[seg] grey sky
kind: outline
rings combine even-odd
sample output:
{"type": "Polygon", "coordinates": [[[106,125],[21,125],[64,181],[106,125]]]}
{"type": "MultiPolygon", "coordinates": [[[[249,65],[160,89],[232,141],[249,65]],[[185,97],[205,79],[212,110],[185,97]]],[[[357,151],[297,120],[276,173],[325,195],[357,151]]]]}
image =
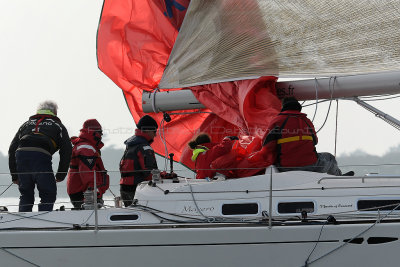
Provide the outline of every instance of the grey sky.
{"type": "Polygon", "coordinates": [[[66,1],[42,0],[38,1],[22,0],[1,0],[0,5],[0,69],[1,77],[0,81],[1,99],[0,111],[2,115],[2,129],[0,133],[1,141],[0,150],[3,154],[7,152],[9,143],[20,125],[31,115],[35,113],[38,103],[44,100],[49,99],[56,101],[59,107],[59,116],[68,129],[70,135],[77,135],[84,120],[90,118],[96,118],[103,126],[107,135],[108,145],[115,144],[122,146],[123,141],[131,135],[134,124],[120,89],[97,68],[96,53],[96,31],[103,1],[95,0],[72,0],[66,1]]]}
{"type": "MultiPolygon", "coordinates": [[[[38,1],[26,0],[0,0],[0,74],[1,101],[0,110],[2,118],[0,153],[6,154],[10,142],[18,128],[29,116],[34,114],[39,101],[48,99],[55,100],[59,106],[59,116],[72,136],[77,134],[84,120],[91,118],[97,118],[105,129],[106,135],[105,144],[122,147],[122,142],[133,133],[134,122],[126,106],[121,90],[97,68],[96,55],[96,32],[102,4],[102,0],[42,0],[38,1]]],[[[354,103],[342,101],[339,108],[338,154],[349,153],[359,148],[371,154],[381,155],[390,148],[399,144],[399,132],[378,119],[354,103]]],[[[318,151],[334,152],[334,131],[336,106],[333,102],[329,122],[319,134],[318,151]]],[[[376,102],[372,103],[395,117],[400,119],[399,99],[386,102],[376,102]]],[[[318,130],[326,116],[327,104],[319,105],[315,125],[318,130]]],[[[313,118],[314,106],[304,110],[313,118]]]]}

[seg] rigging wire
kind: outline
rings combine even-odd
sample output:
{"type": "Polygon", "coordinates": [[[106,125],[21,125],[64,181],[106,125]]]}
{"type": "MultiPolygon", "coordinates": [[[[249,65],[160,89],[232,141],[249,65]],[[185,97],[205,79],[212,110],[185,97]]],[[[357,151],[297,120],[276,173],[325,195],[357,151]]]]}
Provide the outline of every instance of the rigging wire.
{"type": "Polygon", "coordinates": [[[386,218],[394,211],[398,208],[400,207],[400,203],[382,218],[380,218],[378,217],[374,223],[366,229],[361,232],[352,238],[348,240],[341,245],[336,248],[335,248],[316,259],[308,263],[306,261],[307,265],[303,265],[302,267],[305,267],[320,260],[321,259],[329,255],[343,247],[350,243],[350,242],[364,234],[374,227],[375,225],[379,223],[386,218]]]}
{"type": "MultiPolygon", "coordinates": [[[[167,163],[168,157],[168,151],[166,142],[165,137],[165,126],[164,124],[165,120],[164,117],[161,121],[160,130],[161,130],[160,137],[161,140],[164,145],[165,149],[164,164],[164,171],[166,171],[167,170],[168,162],[167,163]]],[[[156,108],[156,102],[155,104],[156,94],[159,90],[158,86],[157,88],[154,89],[154,95],[152,99],[152,107],[153,111],[157,113],[158,111],[156,108]]]]}
{"type": "Polygon", "coordinates": [[[115,199],[116,196],[113,192],[110,187],[108,189],[110,192],[114,197],[115,199]]]}
{"type": "Polygon", "coordinates": [[[40,267],[40,265],[38,265],[24,258],[13,253],[2,247],[0,249],[5,252],[25,262],[33,266],[40,267]]]}
{"type": "Polygon", "coordinates": [[[13,185],[13,181],[0,195],[1,196],[13,185]]]}
{"type": "Polygon", "coordinates": [[[384,100],[388,100],[398,98],[400,97],[400,95],[394,95],[396,96],[391,95],[389,98],[389,96],[385,97],[381,96],[381,98],[376,97],[378,96],[366,97],[367,96],[363,97],[358,97],[362,100],[366,102],[380,101],[384,100]]]}
{"type": "Polygon", "coordinates": [[[325,99],[323,100],[319,100],[318,102],[314,103],[315,102],[302,106],[304,107],[302,108],[307,107],[318,104],[319,103],[323,103],[331,100],[329,99],[325,99]]]}
{"type": "Polygon", "coordinates": [[[317,246],[319,243],[324,227],[328,222],[328,218],[327,220],[325,220],[320,230],[319,235],[312,250],[307,258],[305,262],[305,263],[304,267],[305,266],[307,267],[309,264],[309,260],[311,256],[315,250],[317,246]]]}

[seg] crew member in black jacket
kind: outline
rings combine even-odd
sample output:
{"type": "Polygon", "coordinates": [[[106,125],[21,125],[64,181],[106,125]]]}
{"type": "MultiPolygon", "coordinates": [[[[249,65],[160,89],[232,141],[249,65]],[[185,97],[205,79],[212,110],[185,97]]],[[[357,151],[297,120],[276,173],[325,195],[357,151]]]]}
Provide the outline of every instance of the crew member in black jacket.
{"type": "Polygon", "coordinates": [[[126,207],[132,204],[137,185],[141,182],[151,180],[151,169],[158,169],[154,151],[150,146],[156,136],[158,125],[156,121],[149,115],[145,115],[138,121],[137,128],[135,131],[135,135],[125,141],[126,148],[120,163],[120,170],[121,174],[120,185],[120,189],[121,197],[126,207]]]}
{"type": "Polygon", "coordinates": [[[45,101],[39,105],[36,115],[31,116],[28,121],[21,126],[12,141],[8,151],[9,157],[9,167],[11,174],[13,183],[18,184],[20,193],[19,212],[27,212],[31,211],[34,203],[34,189],[36,184],[41,202],[38,206],[38,211],[52,211],[57,192],[56,182],[63,181],[67,173],[71,156],[72,147],[68,133],[66,129],[57,116],[57,104],[51,101],[45,101]],[[59,150],[60,158],[57,174],[54,176],[52,168],[52,155],[59,150]]]}

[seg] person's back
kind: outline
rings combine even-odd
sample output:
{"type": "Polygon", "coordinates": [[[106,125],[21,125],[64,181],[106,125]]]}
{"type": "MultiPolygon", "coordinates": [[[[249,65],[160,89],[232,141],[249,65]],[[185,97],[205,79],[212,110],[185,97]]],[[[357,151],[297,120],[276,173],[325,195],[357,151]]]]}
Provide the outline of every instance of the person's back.
{"type": "Polygon", "coordinates": [[[264,140],[262,149],[249,157],[248,161],[253,164],[259,164],[262,166],[276,165],[281,172],[285,171],[302,170],[306,171],[323,172],[334,175],[342,175],[335,158],[331,153],[317,153],[315,147],[318,142],[318,139],[313,124],[306,116],[306,114],[300,112],[302,107],[295,97],[289,97],[282,100],[282,110],[270,124],[264,140]]]}
{"type": "Polygon", "coordinates": [[[276,153],[274,165],[285,167],[297,167],[311,165],[317,161],[317,153],[315,147],[318,141],[312,122],[305,116],[307,115],[296,110],[285,110],[278,114],[278,115],[271,123],[269,128],[274,130],[269,133],[265,138],[264,143],[267,147],[275,149],[276,153]],[[276,142],[276,144],[269,145],[269,142],[276,142]]]}
{"type": "Polygon", "coordinates": [[[19,129],[10,145],[9,152],[9,166],[13,183],[19,184],[19,189],[21,194],[19,211],[31,211],[34,201],[34,187],[37,185],[41,202],[39,205],[39,210],[52,210],[56,197],[57,188],[55,182],[62,182],[65,178],[67,172],[72,149],[67,130],[57,116],[57,106],[54,102],[46,101],[39,105],[36,115],[31,116],[19,129]],[[60,160],[55,181],[51,163],[53,154],[59,150],[60,156],[60,160]]]}

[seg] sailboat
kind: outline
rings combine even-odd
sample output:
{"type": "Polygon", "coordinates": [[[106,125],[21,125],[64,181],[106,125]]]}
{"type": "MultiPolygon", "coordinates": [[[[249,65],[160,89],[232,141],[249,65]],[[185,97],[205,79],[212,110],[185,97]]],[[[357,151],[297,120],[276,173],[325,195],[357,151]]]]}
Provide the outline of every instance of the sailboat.
{"type": "MultiPolygon", "coordinates": [[[[159,155],[174,154],[175,161],[194,169],[186,144],[196,133],[207,132],[217,141],[230,132],[254,142],[265,132],[267,124],[277,112],[283,96],[292,95],[301,100],[351,99],[398,128],[400,122],[362,100],[362,96],[399,94],[400,90],[400,64],[399,1],[372,2],[360,1],[272,1],[250,0],[198,1],[117,1],[105,0],[99,25],[97,51],[99,68],[121,88],[133,118],[137,121],[143,114],[149,113],[159,122],[161,131],[153,146],[159,155]],[[280,82],[277,77],[316,78],[280,82]]],[[[93,209],[19,213],[4,211],[0,213],[0,245],[1,261],[4,266],[81,266],[95,263],[98,267],[118,264],[140,266],[376,266],[398,266],[396,253],[400,248],[400,176],[373,174],[349,177],[302,171],[279,172],[275,166],[268,166],[263,174],[231,179],[192,179],[188,177],[160,180],[156,173],[153,181],[138,185],[133,206],[125,208],[93,205],[93,209]]],[[[243,142],[242,149],[250,154],[252,146],[243,142]]]]}

